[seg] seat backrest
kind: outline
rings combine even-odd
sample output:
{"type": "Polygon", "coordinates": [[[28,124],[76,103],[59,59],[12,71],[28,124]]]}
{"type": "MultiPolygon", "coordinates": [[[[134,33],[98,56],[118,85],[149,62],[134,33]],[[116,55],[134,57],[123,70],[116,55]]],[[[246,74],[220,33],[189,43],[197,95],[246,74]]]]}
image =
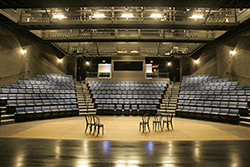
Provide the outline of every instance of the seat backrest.
{"type": "Polygon", "coordinates": [[[142,122],[145,123],[147,123],[145,122],[149,123],[150,117],[150,115],[146,113],[146,115],[145,113],[142,117],[142,122]]]}

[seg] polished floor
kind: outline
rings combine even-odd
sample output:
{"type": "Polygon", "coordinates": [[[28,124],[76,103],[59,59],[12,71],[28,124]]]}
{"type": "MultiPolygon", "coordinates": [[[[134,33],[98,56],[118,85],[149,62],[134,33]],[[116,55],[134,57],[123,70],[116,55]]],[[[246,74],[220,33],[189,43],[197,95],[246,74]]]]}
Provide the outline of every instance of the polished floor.
{"type": "Polygon", "coordinates": [[[84,117],[77,117],[19,123],[11,125],[0,126],[0,166],[75,166],[79,167],[92,166],[192,166],[215,166],[236,167],[244,166],[248,167],[250,163],[249,153],[250,147],[250,128],[241,126],[204,121],[174,118],[174,130],[170,130],[164,129],[163,132],[159,130],[153,131],[151,125],[151,132],[142,133],[138,131],[139,125],[140,117],[113,117],[101,116],[101,121],[105,127],[104,134],[97,137],[90,134],[84,134],[85,122],[84,117]]]}

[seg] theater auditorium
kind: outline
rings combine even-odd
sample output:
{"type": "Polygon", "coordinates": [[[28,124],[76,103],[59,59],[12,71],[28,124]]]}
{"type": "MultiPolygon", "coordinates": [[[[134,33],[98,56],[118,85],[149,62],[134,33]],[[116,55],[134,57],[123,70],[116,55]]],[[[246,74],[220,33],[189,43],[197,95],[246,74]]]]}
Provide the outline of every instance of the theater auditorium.
{"type": "Polygon", "coordinates": [[[156,166],[187,167],[194,166],[247,167],[250,163],[249,153],[250,143],[250,117],[249,113],[250,95],[250,75],[249,71],[250,57],[250,0],[136,0],[105,1],[69,0],[12,0],[10,1],[0,1],[0,137],[0,166],[8,167],[37,166],[74,166],[78,167],[97,166],[156,166]]]}

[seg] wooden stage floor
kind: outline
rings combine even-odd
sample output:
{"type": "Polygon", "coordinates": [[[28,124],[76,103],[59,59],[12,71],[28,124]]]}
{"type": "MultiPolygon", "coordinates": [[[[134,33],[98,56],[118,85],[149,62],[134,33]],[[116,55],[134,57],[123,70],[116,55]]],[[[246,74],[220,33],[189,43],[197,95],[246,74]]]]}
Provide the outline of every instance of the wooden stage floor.
{"type": "Polygon", "coordinates": [[[152,121],[150,124],[151,132],[142,133],[138,131],[140,121],[142,117],[100,116],[101,120],[105,127],[104,135],[96,137],[90,134],[84,134],[85,126],[85,121],[84,117],[78,117],[54,119],[19,123],[8,125],[0,126],[0,166],[76,166],[80,167],[87,166],[198,166],[249,166],[250,162],[249,154],[250,142],[250,128],[237,125],[233,125],[213,122],[176,118],[173,119],[174,126],[174,130],[168,130],[165,128],[163,132],[159,130],[155,132],[152,128],[152,121]]]}

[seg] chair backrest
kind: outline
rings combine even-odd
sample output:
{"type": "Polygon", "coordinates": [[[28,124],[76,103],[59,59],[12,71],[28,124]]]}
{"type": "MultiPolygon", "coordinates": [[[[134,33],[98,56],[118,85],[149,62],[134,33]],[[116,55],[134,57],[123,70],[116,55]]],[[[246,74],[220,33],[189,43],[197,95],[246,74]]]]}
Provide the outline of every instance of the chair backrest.
{"type": "Polygon", "coordinates": [[[92,121],[92,117],[89,115],[85,115],[85,119],[87,124],[91,123],[92,121]]]}
{"type": "Polygon", "coordinates": [[[93,120],[95,124],[96,125],[100,124],[100,118],[96,116],[93,116],[93,120]]]}
{"type": "Polygon", "coordinates": [[[155,114],[154,119],[154,121],[161,121],[162,119],[162,115],[160,114],[155,114]]]}
{"type": "Polygon", "coordinates": [[[145,113],[142,117],[142,122],[149,122],[150,118],[150,115],[146,113],[146,115],[145,113]]]}

